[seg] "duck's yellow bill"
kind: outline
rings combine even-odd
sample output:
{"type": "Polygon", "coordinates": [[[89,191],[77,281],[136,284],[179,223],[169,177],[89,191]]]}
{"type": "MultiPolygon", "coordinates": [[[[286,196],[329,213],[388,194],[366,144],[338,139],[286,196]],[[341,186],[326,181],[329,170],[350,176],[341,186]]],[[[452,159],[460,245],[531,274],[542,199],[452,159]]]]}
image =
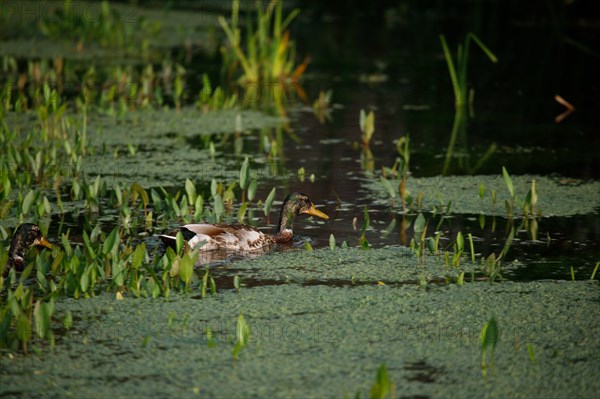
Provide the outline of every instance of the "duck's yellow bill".
{"type": "Polygon", "coordinates": [[[321,218],[327,220],[329,219],[329,216],[317,209],[314,204],[311,204],[311,208],[309,210],[302,212],[304,213],[321,218]]]}
{"type": "Polygon", "coordinates": [[[35,240],[34,244],[39,246],[43,246],[47,248],[52,249],[52,244],[49,242],[43,237],[40,238],[35,240]]]}

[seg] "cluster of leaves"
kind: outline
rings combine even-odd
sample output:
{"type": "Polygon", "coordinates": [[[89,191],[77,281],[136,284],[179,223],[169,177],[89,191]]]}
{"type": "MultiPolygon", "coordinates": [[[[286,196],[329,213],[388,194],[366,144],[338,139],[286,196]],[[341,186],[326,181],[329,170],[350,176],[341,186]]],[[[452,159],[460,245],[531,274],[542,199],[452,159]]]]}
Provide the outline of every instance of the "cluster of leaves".
{"type": "MultiPolygon", "coordinates": [[[[97,225],[89,234],[83,231],[83,245],[72,245],[67,234],[63,234],[61,238],[62,249],[57,246],[51,251],[44,250],[19,276],[13,267],[8,272],[6,279],[0,276],[0,318],[0,343],[3,348],[17,349],[19,342],[25,353],[33,329],[40,339],[52,338],[50,327],[54,300],[60,296],[69,296],[75,298],[89,298],[101,291],[114,292],[119,299],[124,293],[139,297],[148,297],[169,296],[171,291],[190,292],[192,284],[200,281],[193,272],[198,255],[197,250],[191,253],[184,251],[184,242],[182,237],[178,237],[176,250],[169,248],[162,254],[155,252],[151,257],[144,243],[135,243],[131,237],[123,238],[117,226],[108,234],[103,233],[97,225]],[[33,312],[34,318],[28,317],[33,312]]],[[[0,247],[2,264],[6,265],[7,255],[4,249],[0,247]]],[[[6,272],[2,266],[0,272],[6,272]]]]}
{"type": "MultiPolygon", "coordinates": [[[[125,188],[115,185],[111,190],[100,176],[90,183],[83,179],[74,179],[69,194],[72,200],[81,202],[90,216],[102,210],[118,209],[119,226],[112,229],[108,234],[86,217],[82,234],[82,244],[73,245],[69,232],[60,235],[61,246],[56,245],[52,251],[45,250],[35,258],[29,258],[28,266],[19,276],[13,267],[5,278],[0,276],[0,342],[3,348],[15,350],[20,346],[25,352],[32,337],[31,331],[35,331],[39,339],[54,342],[50,326],[54,300],[59,296],[82,298],[92,297],[101,291],[113,292],[120,296],[128,294],[138,297],[168,296],[171,291],[190,292],[197,285],[204,298],[208,286],[214,294],[217,287],[207,271],[201,279],[193,272],[198,258],[198,251],[187,252],[185,241],[181,233],[177,233],[176,248],[168,248],[162,253],[149,253],[144,242],[139,243],[137,231],[140,226],[151,232],[155,223],[162,223],[163,228],[174,220],[185,223],[207,220],[214,223],[231,214],[236,197],[235,187],[240,186],[242,202],[237,215],[239,222],[244,220],[246,212],[253,212],[249,205],[256,195],[257,181],[250,168],[250,162],[247,158],[240,169],[240,179],[226,185],[213,179],[209,199],[213,206],[207,206],[192,180],[186,179],[184,191],[170,192],[161,187],[147,190],[136,182],[125,188]],[[40,328],[37,323],[46,319],[40,328]]],[[[2,200],[14,207],[22,218],[38,221],[51,211],[50,202],[41,189],[30,189],[23,198],[4,190],[2,200]],[[36,208],[35,214],[31,214],[31,208],[36,208]]],[[[0,275],[4,275],[8,254],[3,245],[0,249],[0,275]]],[[[275,197],[274,188],[264,203],[263,211],[268,215],[275,197]]],[[[8,188],[11,180],[5,177],[2,181],[8,188]]]]}
{"type": "MultiPolygon", "coordinates": [[[[264,9],[260,2],[256,2],[256,14],[254,20],[248,17],[244,39],[238,23],[239,17],[239,0],[233,0],[231,20],[228,22],[223,16],[219,16],[219,22],[227,37],[229,46],[222,48],[223,60],[223,69],[228,76],[233,76],[241,66],[241,73],[237,74],[237,82],[244,87],[265,88],[272,89],[273,99],[269,96],[260,96],[273,101],[281,112],[287,96],[286,90],[291,83],[299,96],[306,101],[306,95],[298,83],[308,64],[308,59],[297,65],[296,58],[295,43],[289,38],[288,26],[300,12],[297,8],[284,18],[282,2],[273,0],[264,9]]],[[[257,97],[253,96],[244,96],[244,100],[257,97]]]]}
{"type": "Polygon", "coordinates": [[[204,113],[217,110],[233,108],[238,102],[238,98],[236,93],[229,95],[218,85],[214,90],[207,74],[203,74],[202,79],[202,88],[195,103],[196,107],[200,109],[204,113]]]}
{"type": "MultiPolygon", "coordinates": [[[[111,115],[124,115],[129,111],[139,108],[146,109],[173,105],[178,110],[188,96],[185,80],[188,72],[181,64],[174,62],[169,58],[164,59],[158,67],[151,63],[144,65],[108,65],[83,67],[74,61],[58,57],[52,60],[29,60],[22,68],[14,57],[2,56],[2,63],[5,67],[0,82],[2,86],[0,93],[0,118],[11,111],[21,113],[31,110],[35,111],[40,120],[40,124],[49,132],[61,127],[61,118],[66,115],[68,109],[75,108],[85,113],[94,110],[111,115]],[[64,96],[70,96],[75,99],[71,102],[65,101],[64,96]]],[[[209,94],[207,101],[215,110],[233,106],[237,102],[229,98],[222,97],[223,91],[209,94]]],[[[200,98],[205,99],[208,88],[202,91],[200,98]]]]}

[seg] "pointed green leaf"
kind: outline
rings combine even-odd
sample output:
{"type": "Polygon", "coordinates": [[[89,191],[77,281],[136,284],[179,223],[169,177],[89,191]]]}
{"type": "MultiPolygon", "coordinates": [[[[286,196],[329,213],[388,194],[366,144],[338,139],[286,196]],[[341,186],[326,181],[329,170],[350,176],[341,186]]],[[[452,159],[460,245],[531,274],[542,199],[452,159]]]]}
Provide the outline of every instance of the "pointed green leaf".
{"type": "Polygon", "coordinates": [[[191,207],[195,204],[197,195],[196,192],[196,188],[193,182],[188,178],[185,182],[185,188],[187,196],[188,203],[191,207]]]}
{"type": "Polygon", "coordinates": [[[366,112],[362,109],[361,108],[360,114],[359,125],[362,133],[363,132],[364,134],[365,130],[366,116],[366,112]]]}
{"type": "Polygon", "coordinates": [[[178,255],[182,253],[184,247],[185,241],[185,240],[181,231],[178,231],[176,235],[176,254],[178,255]]]}
{"type": "Polygon", "coordinates": [[[237,218],[239,223],[243,223],[248,205],[247,201],[240,206],[240,207],[238,211],[237,218]]]}
{"type": "Polygon", "coordinates": [[[35,191],[34,190],[30,190],[26,195],[24,199],[23,198],[22,209],[22,214],[25,215],[28,213],[31,208],[32,203],[33,205],[35,195],[35,191]]]}
{"type": "Polygon", "coordinates": [[[258,185],[258,184],[257,180],[252,180],[248,188],[248,200],[251,201],[255,198],[256,193],[258,185]]]}
{"type": "Polygon", "coordinates": [[[461,232],[459,231],[457,234],[456,241],[457,247],[459,252],[463,252],[464,248],[464,238],[461,232]]]}
{"type": "Polygon", "coordinates": [[[502,168],[502,172],[504,180],[510,194],[511,198],[514,198],[515,194],[514,192],[514,188],[512,180],[508,172],[504,166],[502,168]]]}
{"type": "Polygon", "coordinates": [[[146,249],[145,243],[140,243],[142,244],[138,245],[132,255],[132,268],[134,269],[138,269],[141,265],[143,261],[147,254],[146,249]]]}
{"type": "Polygon", "coordinates": [[[386,189],[388,194],[391,198],[395,198],[396,196],[396,192],[391,183],[389,180],[382,176],[380,176],[380,180],[385,189],[386,189]]]}
{"type": "Polygon", "coordinates": [[[106,255],[116,250],[119,240],[118,231],[118,227],[115,227],[108,236],[105,241],[103,245],[103,251],[104,255],[106,255]]]}
{"type": "Polygon", "coordinates": [[[211,182],[211,195],[214,197],[217,193],[218,185],[216,179],[213,178],[211,182]]]}
{"type": "Polygon", "coordinates": [[[240,176],[239,180],[240,184],[240,187],[244,190],[248,187],[250,174],[249,167],[249,159],[250,158],[246,157],[241,167],[240,172],[240,176]]]}
{"type": "Polygon", "coordinates": [[[68,330],[71,328],[73,320],[72,318],[72,314],[70,310],[67,310],[63,323],[64,327],[68,330]]]}
{"type": "Polygon", "coordinates": [[[489,349],[494,350],[498,341],[499,334],[498,333],[498,328],[496,320],[494,316],[483,326],[480,337],[482,345],[482,351],[484,352],[489,349]]]}
{"type": "Polygon", "coordinates": [[[426,220],[422,213],[419,213],[415,221],[414,225],[414,229],[415,235],[419,235],[424,231],[426,224],[426,220]]]}
{"type": "Polygon", "coordinates": [[[16,334],[18,339],[23,342],[25,342],[29,340],[31,336],[31,325],[28,316],[21,312],[17,318],[16,334]]]}
{"type": "Polygon", "coordinates": [[[273,202],[275,197],[276,189],[277,188],[273,188],[269,194],[266,200],[265,199],[264,212],[265,216],[268,216],[269,213],[273,202]]]}

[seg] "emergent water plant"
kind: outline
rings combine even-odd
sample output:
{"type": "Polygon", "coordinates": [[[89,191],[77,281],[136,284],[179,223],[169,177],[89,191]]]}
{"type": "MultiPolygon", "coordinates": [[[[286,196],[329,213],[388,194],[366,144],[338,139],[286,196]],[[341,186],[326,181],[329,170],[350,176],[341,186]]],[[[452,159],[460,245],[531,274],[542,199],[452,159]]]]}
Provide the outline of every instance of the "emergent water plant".
{"type": "MultiPolygon", "coordinates": [[[[299,9],[295,9],[284,18],[283,13],[283,5],[281,1],[273,0],[264,9],[261,2],[256,2],[256,13],[254,22],[248,15],[246,23],[245,36],[242,40],[242,31],[239,25],[239,0],[233,0],[231,19],[229,23],[223,16],[219,16],[219,22],[227,37],[229,46],[221,49],[224,61],[224,69],[228,77],[236,76],[236,83],[250,90],[268,89],[273,98],[269,96],[260,96],[261,99],[272,100],[280,113],[285,114],[283,107],[285,103],[289,88],[293,87],[297,95],[306,102],[306,95],[300,85],[299,81],[308,64],[308,59],[297,65],[294,41],[290,39],[288,28],[290,24],[299,13],[299,9]],[[237,74],[238,67],[241,67],[241,73],[237,74]]],[[[258,92],[251,95],[243,95],[244,100],[256,99],[258,92]]]]}
{"type": "MultiPolygon", "coordinates": [[[[468,90],[467,83],[467,69],[468,65],[471,41],[475,42],[493,63],[497,62],[497,58],[483,43],[475,34],[469,32],[465,37],[464,44],[458,46],[455,62],[452,56],[444,35],[440,35],[440,39],[454,92],[455,106],[455,115],[451,134],[443,166],[442,174],[446,174],[449,168],[457,138],[459,134],[466,141],[467,114],[466,109],[467,105],[471,105],[471,111],[474,95],[474,90],[468,90]]],[[[489,154],[484,154],[484,157],[489,157],[489,154]]]]}

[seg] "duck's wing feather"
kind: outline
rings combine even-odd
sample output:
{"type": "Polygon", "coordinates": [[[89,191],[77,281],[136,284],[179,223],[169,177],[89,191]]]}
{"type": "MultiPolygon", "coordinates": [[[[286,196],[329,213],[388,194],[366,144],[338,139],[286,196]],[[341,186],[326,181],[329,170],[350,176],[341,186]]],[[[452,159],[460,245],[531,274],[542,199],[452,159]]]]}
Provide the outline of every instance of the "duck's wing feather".
{"type": "Polygon", "coordinates": [[[227,225],[203,224],[188,224],[180,227],[183,233],[186,230],[195,234],[200,235],[205,235],[210,237],[214,237],[227,231],[227,225]]]}
{"type": "Polygon", "coordinates": [[[208,237],[215,243],[218,248],[228,249],[251,250],[261,247],[271,242],[270,237],[251,226],[243,224],[187,224],[181,228],[194,233],[198,237],[204,238],[208,237]]]}

